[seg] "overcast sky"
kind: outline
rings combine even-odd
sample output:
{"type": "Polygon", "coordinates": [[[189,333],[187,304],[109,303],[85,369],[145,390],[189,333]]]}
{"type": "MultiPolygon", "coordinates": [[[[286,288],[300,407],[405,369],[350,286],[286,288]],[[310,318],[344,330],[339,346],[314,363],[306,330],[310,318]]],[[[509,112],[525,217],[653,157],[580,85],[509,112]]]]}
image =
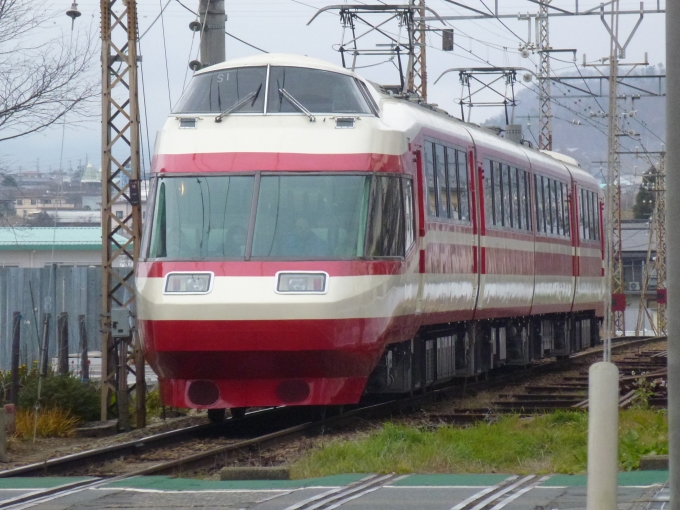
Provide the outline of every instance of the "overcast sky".
{"type": "MultiPolygon", "coordinates": [[[[196,18],[175,0],[137,0],[141,33],[145,32],[168,1],[163,15],[142,38],[144,93],[140,90],[140,101],[148,116],[143,118],[143,145],[152,147],[155,136],[192,75],[186,64],[198,55],[198,36],[193,39],[188,24],[196,18]],[[146,140],[147,128],[150,140],[146,140]]],[[[340,56],[332,47],[340,42],[342,30],[337,13],[320,15],[310,26],[305,26],[317,9],[333,3],[325,0],[226,0],[227,30],[234,35],[266,51],[307,55],[341,65],[340,56]]],[[[435,32],[429,33],[427,50],[429,101],[457,115],[460,109],[453,101],[462,94],[457,74],[451,73],[434,86],[435,81],[444,70],[454,67],[498,65],[536,68],[537,54],[525,59],[518,54],[518,45],[528,37],[527,22],[512,18],[503,20],[505,26],[497,20],[452,22],[456,47],[451,53],[441,51],[441,37],[435,32]]],[[[98,168],[100,164],[100,122],[93,121],[72,126],[67,123],[64,133],[60,124],[37,134],[0,143],[0,161],[9,168],[35,169],[39,157],[41,170],[75,167],[87,158],[98,168]]],[[[585,52],[589,62],[608,55],[609,38],[599,16],[553,17],[550,22],[550,41],[553,48],[576,49],[579,66],[585,52]]],[[[625,61],[640,62],[648,51],[651,64],[665,63],[664,34],[664,15],[650,13],[644,19],[628,48],[625,61]]],[[[398,75],[392,62],[357,70],[360,74],[380,83],[398,83],[398,75]]],[[[99,27],[99,0],[80,0],[77,5],[84,15],[76,21],[76,28],[99,27]]],[[[527,0],[498,0],[502,14],[535,13],[539,6],[527,0]]],[[[252,55],[260,52],[227,36],[227,59],[252,55]]],[[[551,67],[556,74],[576,71],[570,53],[558,53],[551,67]]],[[[465,10],[442,0],[430,0],[427,5],[442,16],[461,14],[465,10]]],[[[55,18],[52,36],[60,30],[69,33],[70,20],[65,15],[55,18]]],[[[624,40],[637,20],[637,15],[622,16],[621,30],[624,40]]],[[[498,109],[480,109],[473,111],[472,121],[478,122],[499,113],[498,109]]],[[[494,0],[458,0],[483,12],[486,4],[493,9],[494,0]]],[[[620,0],[621,9],[639,9],[639,0],[620,0]]],[[[600,5],[599,0],[579,0],[579,9],[584,10],[600,5]]],[[[573,10],[574,0],[553,0],[552,5],[573,10]]],[[[182,0],[190,9],[197,10],[199,0],[182,0]]],[[[73,0],[52,0],[52,4],[63,3],[64,13],[73,0]]],[[[100,74],[98,62],[94,62],[92,72],[94,79],[100,74]]],[[[357,63],[363,65],[383,62],[384,58],[357,63]]],[[[646,8],[656,8],[656,0],[647,0],[646,8]]],[[[366,42],[370,46],[384,41],[373,39],[366,42]]],[[[366,0],[365,3],[381,3],[375,0],[366,0]]]]}

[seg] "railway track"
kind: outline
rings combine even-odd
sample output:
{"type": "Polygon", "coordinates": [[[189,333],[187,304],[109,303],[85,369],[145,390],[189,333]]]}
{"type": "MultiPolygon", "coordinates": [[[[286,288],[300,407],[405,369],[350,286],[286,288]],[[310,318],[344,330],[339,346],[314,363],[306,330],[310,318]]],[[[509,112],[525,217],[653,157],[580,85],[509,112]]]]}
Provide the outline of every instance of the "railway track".
{"type": "MultiPolygon", "coordinates": [[[[203,469],[213,470],[228,464],[235,454],[257,448],[264,448],[305,435],[312,435],[328,427],[335,427],[359,419],[367,419],[388,416],[396,412],[418,407],[424,403],[459,395],[469,389],[482,390],[492,384],[502,384],[517,377],[526,377],[526,373],[520,371],[464,385],[440,388],[417,395],[360,406],[333,416],[318,417],[318,409],[282,408],[260,410],[249,413],[241,420],[227,420],[221,425],[203,424],[133,440],[128,442],[64,456],[0,472],[0,478],[20,476],[36,476],[74,474],[103,475],[106,483],[114,479],[122,479],[133,476],[168,474],[181,475],[203,469]],[[112,479],[106,463],[113,461],[126,465],[128,471],[112,479]],[[194,447],[197,438],[204,440],[202,449],[194,447]],[[190,445],[178,449],[184,443],[190,445]]],[[[489,418],[490,410],[468,410],[450,422],[467,422],[489,418]]],[[[529,372],[543,373],[570,361],[560,360],[533,367],[529,372]]],[[[618,344],[616,349],[624,349],[660,340],[660,337],[635,340],[618,344]]],[[[597,350],[573,357],[571,361],[598,355],[597,350]]],[[[75,490],[80,487],[70,487],[64,490],[75,490]]],[[[525,412],[528,406],[524,406],[520,412],[525,412]]],[[[579,384],[583,381],[572,381],[579,384]]]]}

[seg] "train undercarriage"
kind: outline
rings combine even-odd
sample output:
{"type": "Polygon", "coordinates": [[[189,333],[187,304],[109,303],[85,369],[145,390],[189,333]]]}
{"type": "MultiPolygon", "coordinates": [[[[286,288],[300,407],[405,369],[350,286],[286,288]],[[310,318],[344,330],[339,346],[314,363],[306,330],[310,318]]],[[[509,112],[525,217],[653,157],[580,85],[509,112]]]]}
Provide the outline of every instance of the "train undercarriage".
{"type": "Polygon", "coordinates": [[[423,327],[414,339],[389,345],[369,379],[365,393],[403,393],[427,388],[458,378],[475,377],[489,372],[502,366],[524,366],[541,359],[553,357],[564,358],[574,353],[597,345],[600,341],[600,320],[592,313],[583,312],[568,314],[551,314],[529,317],[462,322],[423,327]]]}

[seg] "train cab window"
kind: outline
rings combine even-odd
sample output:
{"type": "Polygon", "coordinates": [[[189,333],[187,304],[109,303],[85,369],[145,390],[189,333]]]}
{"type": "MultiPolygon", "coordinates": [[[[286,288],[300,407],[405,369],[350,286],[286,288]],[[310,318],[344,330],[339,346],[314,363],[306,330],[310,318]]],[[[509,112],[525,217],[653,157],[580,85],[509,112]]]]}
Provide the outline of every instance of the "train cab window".
{"type": "Polygon", "coordinates": [[[404,213],[401,186],[401,179],[396,177],[376,176],[373,180],[371,192],[366,241],[366,256],[370,258],[379,257],[400,257],[405,255],[405,242],[404,213]]]}
{"type": "Polygon", "coordinates": [[[257,67],[236,68],[196,74],[191,80],[189,85],[172,113],[219,113],[224,112],[249,96],[250,100],[244,102],[234,113],[263,113],[267,72],[267,66],[257,67]]]}
{"type": "Polygon", "coordinates": [[[371,177],[354,175],[265,175],[261,177],[252,245],[252,257],[260,259],[272,258],[301,260],[314,259],[345,259],[356,258],[363,255],[367,196],[371,177]]]}
{"type": "Polygon", "coordinates": [[[149,254],[149,258],[165,258],[179,260],[244,259],[254,182],[254,176],[226,176],[202,177],[172,177],[160,179],[157,188],[149,254]]]}
{"type": "Polygon", "coordinates": [[[296,67],[271,66],[269,77],[269,87],[267,103],[267,113],[300,113],[299,109],[280,91],[284,90],[305,108],[312,113],[363,114],[374,114],[370,106],[353,77],[339,73],[315,69],[296,67]]]}
{"type": "Polygon", "coordinates": [[[469,193],[467,160],[465,152],[443,144],[426,141],[424,145],[425,151],[425,169],[427,188],[428,216],[443,219],[459,220],[469,222],[470,217],[469,208],[469,193]]]}

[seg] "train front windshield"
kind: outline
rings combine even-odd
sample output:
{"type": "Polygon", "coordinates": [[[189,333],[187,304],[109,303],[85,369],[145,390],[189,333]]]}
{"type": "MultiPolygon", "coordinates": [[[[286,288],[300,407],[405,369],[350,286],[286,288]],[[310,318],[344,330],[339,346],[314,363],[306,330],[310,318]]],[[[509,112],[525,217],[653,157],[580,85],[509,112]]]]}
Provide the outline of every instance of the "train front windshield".
{"type": "Polygon", "coordinates": [[[413,234],[412,187],[410,180],[395,176],[347,175],[262,175],[256,186],[256,176],[230,176],[164,177],[158,179],[148,257],[152,259],[185,260],[306,260],[315,259],[338,260],[372,257],[400,257],[413,234]]]}

